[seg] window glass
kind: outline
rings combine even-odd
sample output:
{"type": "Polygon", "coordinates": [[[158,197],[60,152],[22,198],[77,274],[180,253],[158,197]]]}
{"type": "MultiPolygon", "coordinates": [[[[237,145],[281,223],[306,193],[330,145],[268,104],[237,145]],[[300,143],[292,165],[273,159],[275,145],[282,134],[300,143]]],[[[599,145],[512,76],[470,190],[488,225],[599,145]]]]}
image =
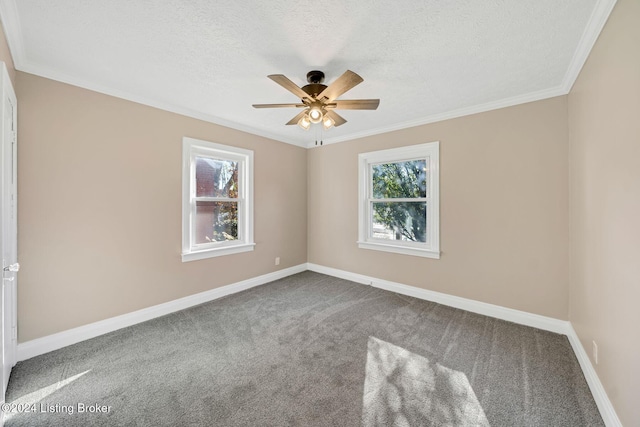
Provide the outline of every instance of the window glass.
{"type": "Polygon", "coordinates": [[[418,242],[426,242],[427,223],[426,218],[427,206],[426,202],[373,202],[373,212],[372,237],[376,239],[409,241],[418,242]]]}
{"type": "Polygon", "coordinates": [[[236,240],[238,239],[238,202],[232,202],[196,201],[196,223],[195,244],[236,240]]]}
{"type": "Polygon", "coordinates": [[[373,198],[405,198],[426,197],[427,177],[426,160],[421,159],[401,162],[378,164],[372,166],[373,198]]]}
{"type": "Polygon", "coordinates": [[[183,140],[182,257],[183,262],[250,251],[256,246],[253,240],[253,151],[185,137],[183,140]]]}
{"type": "Polygon", "coordinates": [[[237,198],[238,184],[238,163],[233,161],[203,157],[196,157],[196,197],[222,197],[237,198]]]}
{"type": "Polygon", "coordinates": [[[359,205],[358,248],[376,250],[438,259],[440,255],[439,240],[439,142],[432,142],[359,154],[359,205]]]}

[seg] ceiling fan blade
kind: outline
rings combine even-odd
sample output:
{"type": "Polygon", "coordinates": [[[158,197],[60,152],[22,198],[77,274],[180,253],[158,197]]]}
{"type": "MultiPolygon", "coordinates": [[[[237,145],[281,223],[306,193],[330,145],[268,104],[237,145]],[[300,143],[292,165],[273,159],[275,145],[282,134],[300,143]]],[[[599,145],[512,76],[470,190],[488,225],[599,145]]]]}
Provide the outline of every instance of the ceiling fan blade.
{"type": "Polygon", "coordinates": [[[326,108],[341,109],[366,110],[375,110],[378,108],[380,100],[378,99],[362,99],[360,100],[337,100],[327,104],[326,108]]]}
{"type": "Polygon", "coordinates": [[[308,98],[313,100],[311,96],[305,92],[298,86],[292,81],[285,76],[281,74],[275,74],[266,76],[280,85],[301,99],[308,98]]]}
{"type": "Polygon", "coordinates": [[[332,110],[328,110],[324,113],[327,115],[334,121],[334,126],[337,127],[347,122],[347,120],[333,111],[332,110]]]}
{"type": "Polygon", "coordinates": [[[300,104],[296,104],[290,103],[292,104],[253,104],[252,106],[255,108],[301,108],[306,107],[306,104],[298,103],[300,104]]]}
{"type": "Polygon", "coordinates": [[[303,110],[288,122],[287,121],[286,125],[293,125],[297,124],[300,119],[307,113],[307,110],[303,110]]]}
{"type": "Polygon", "coordinates": [[[357,74],[349,70],[348,70],[326,88],[318,95],[318,99],[322,99],[324,96],[329,102],[337,98],[363,81],[363,79],[357,74]]]}

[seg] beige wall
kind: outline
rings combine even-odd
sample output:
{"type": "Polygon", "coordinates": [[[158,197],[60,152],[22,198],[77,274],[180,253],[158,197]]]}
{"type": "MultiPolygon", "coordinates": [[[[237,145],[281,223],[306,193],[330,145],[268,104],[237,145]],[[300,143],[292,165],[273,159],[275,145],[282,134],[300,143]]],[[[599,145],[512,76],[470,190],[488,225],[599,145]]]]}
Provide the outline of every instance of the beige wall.
{"type": "Polygon", "coordinates": [[[309,150],[303,149],[26,74],[15,71],[3,32],[0,38],[0,60],[5,61],[19,98],[19,255],[21,264],[19,304],[20,338],[22,342],[306,262],[310,262],[561,319],[569,317],[589,354],[592,340],[599,342],[600,362],[595,368],[624,425],[640,420],[640,408],[635,401],[640,381],[638,332],[640,291],[640,197],[640,53],[639,1],[619,1],[570,95],[309,150]],[[357,249],[357,153],[440,140],[441,144],[441,260],[436,260],[357,249]],[[189,136],[255,150],[256,252],[187,263],[180,262],[181,137],[189,136]],[[274,257],[281,256],[282,264],[275,268],[274,257]]]}
{"type": "Polygon", "coordinates": [[[19,342],[26,341],[303,263],[307,260],[306,150],[293,146],[27,74],[17,72],[17,85],[19,124],[19,257],[22,267],[19,280],[19,342]],[[247,253],[185,263],[181,263],[181,160],[183,135],[254,150],[255,172],[255,251],[247,253]],[[281,257],[281,266],[274,266],[275,256],[281,257]]]}
{"type": "Polygon", "coordinates": [[[586,350],[591,355],[592,339],[599,345],[599,364],[594,366],[624,426],[638,425],[640,418],[640,334],[637,329],[640,324],[640,36],[640,2],[636,0],[619,0],[569,96],[571,261],[570,288],[570,319],[586,350]]]}
{"type": "Polygon", "coordinates": [[[309,262],[556,318],[567,319],[568,291],[567,97],[558,97],[546,100],[322,147],[310,150],[308,156],[309,262]],[[441,237],[441,259],[437,260],[362,249],[357,248],[358,221],[357,216],[357,157],[358,153],[433,141],[440,141],[441,237]]]}
{"type": "Polygon", "coordinates": [[[16,72],[13,61],[11,53],[8,46],[2,23],[0,21],[0,61],[2,61],[6,64],[9,76],[13,84],[15,85],[15,78],[16,72]]]}

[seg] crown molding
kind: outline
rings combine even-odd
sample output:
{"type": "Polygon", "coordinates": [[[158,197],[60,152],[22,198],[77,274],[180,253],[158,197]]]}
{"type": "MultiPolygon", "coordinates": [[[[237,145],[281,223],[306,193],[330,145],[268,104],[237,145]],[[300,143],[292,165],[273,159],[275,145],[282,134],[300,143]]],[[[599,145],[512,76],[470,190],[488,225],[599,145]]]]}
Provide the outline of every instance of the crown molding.
{"type": "Polygon", "coordinates": [[[578,77],[594,46],[615,5],[618,0],[598,0],[575,51],[564,78],[562,84],[563,91],[568,95],[578,77]]]}
{"type": "MultiPolygon", "coordinates": [[[[478,105],[471,106],[453,110],[446,112],[432,115],[418,119],[403,122],[393,125],[381,127],[341,137],[332,138],[323,140],[323,145],[331,144],[348,141],[360,138],[382,134],[394,131],[402,130],[428,124],[494,110],[527,103],[558,96],[567,95],[562,87],[559,86],[554,88],[542,90],[478,105]]],[[[315,148],[315,145],[308,145],[307,148],[315,148]]]]}
{"type": "MultiPolygon", "coordinates": [[[[579,75],[581,70],[589,56],[617,1],[618,0],[598,0],[582,35],[560,86],[487,103],[463,108],[429,116],[416,120],[407,121],[394,125],[372,129],[368,131],[352,134],[342,137],[330,138],[323,141],[323,145],[332,144],[409,128],[498,109],[568,94],[579,75]]],[[[306,148],[315,148],[321,145],[308,144],[306,148]]]]}
{"type": "Polygon", "coordinates": [[[25,51],[22,35],[22,31],[16,3],[15,0],[0,0],[0,16],[11,55],[16,69],[24,63],[25,51]]]}
{"type": "Polygon", "coordinates": [[[0,0],[0,16],[16,70],[24,72],[119,98],[200,120],[285,143],[305,148],[306,143],[290,139],[255,128],[201,112],[182,106],[135,94],[94,83],[75,76],[57,72],[53,70],[31,64],[27,59],[24,45],[17,6],[14,0],[0,0]]]}
{"type": "MultiPolygon", "coordinates": [[[[0,0],[0,16],[16,69],[25,72],[134,102],[204,121],[304,148],[315,148],[320,146],[311,141],[306,142],[288,138],[250,126],[207,114],[182,106],[92,83],[76,76],[64,74],[28,63],[24,46],[17,7],[15,0],[0,0]]],[[[576,80],[611,12],[617,0],[598,0],[594,8],[569,65],[561,84],[556,87],[478,105],[466,107],[424,117],[416,120],[412,120],[328,139],[322,141],[322,145],[338,143],[456,118],[568,94],[576,80]]]]}
{"type": "Polygon", "coordinates": [[[152,98],[123,91],[91,82],[85,80],[76,76],[68,75],[38,66],[27,63],[23,63],[21,67],[15,67],[20,71],[57,81],[96,92],[115,97],[192,118],[270,139],[304,148],[306,147],[306,143],[290,139],[250,126],[245,125],[215,116],[197,111],[180,105],[161,101],[152,98]]]}

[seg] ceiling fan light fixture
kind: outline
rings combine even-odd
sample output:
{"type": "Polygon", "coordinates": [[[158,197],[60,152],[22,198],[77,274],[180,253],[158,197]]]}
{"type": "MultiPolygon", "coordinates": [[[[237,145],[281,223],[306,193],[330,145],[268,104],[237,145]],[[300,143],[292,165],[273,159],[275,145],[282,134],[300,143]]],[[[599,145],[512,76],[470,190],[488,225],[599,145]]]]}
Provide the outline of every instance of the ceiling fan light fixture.
{"type": "Polygon", "coordinates": [[[326,131],[327,130],[334,126],[335,122],[332,118],[325,114],[322,121],[323,127],[326,131]]]}
{"type": "Polygon", "coordinates": [[[297,124],[303,129],[305,130],[309,130],[311,125],[311,122],[308,116],[309,115],[304,115],[298,122],[297,124]]]}
{"type": "Polygon", "coordinates": [[[309,111],[308,115],[310,122],[316,124],[321,122],[323,118],[323,114],[320,107],[314,106],[309,111]]]}
{"type": "Polygon", "coordinates": [[[312,124],[321,124],[325,130],[343,125],[348,121],[332,110],[334,109],[367,110],[376,110],[381,100],[375,99],[337,100],[337,98],[363,81],[362,77],[350,70],[346,71],[328,86],[323,84],[324,73],[315,69],[307,74],[308,85],[300,87],[281,73],[266,76],[296,96],[300,102],[284,104],[253,104],[253,108],[299,108],[303,109],[284,125],[293,125],[298,124],[303,130],[309,130],[312,124]]]}

